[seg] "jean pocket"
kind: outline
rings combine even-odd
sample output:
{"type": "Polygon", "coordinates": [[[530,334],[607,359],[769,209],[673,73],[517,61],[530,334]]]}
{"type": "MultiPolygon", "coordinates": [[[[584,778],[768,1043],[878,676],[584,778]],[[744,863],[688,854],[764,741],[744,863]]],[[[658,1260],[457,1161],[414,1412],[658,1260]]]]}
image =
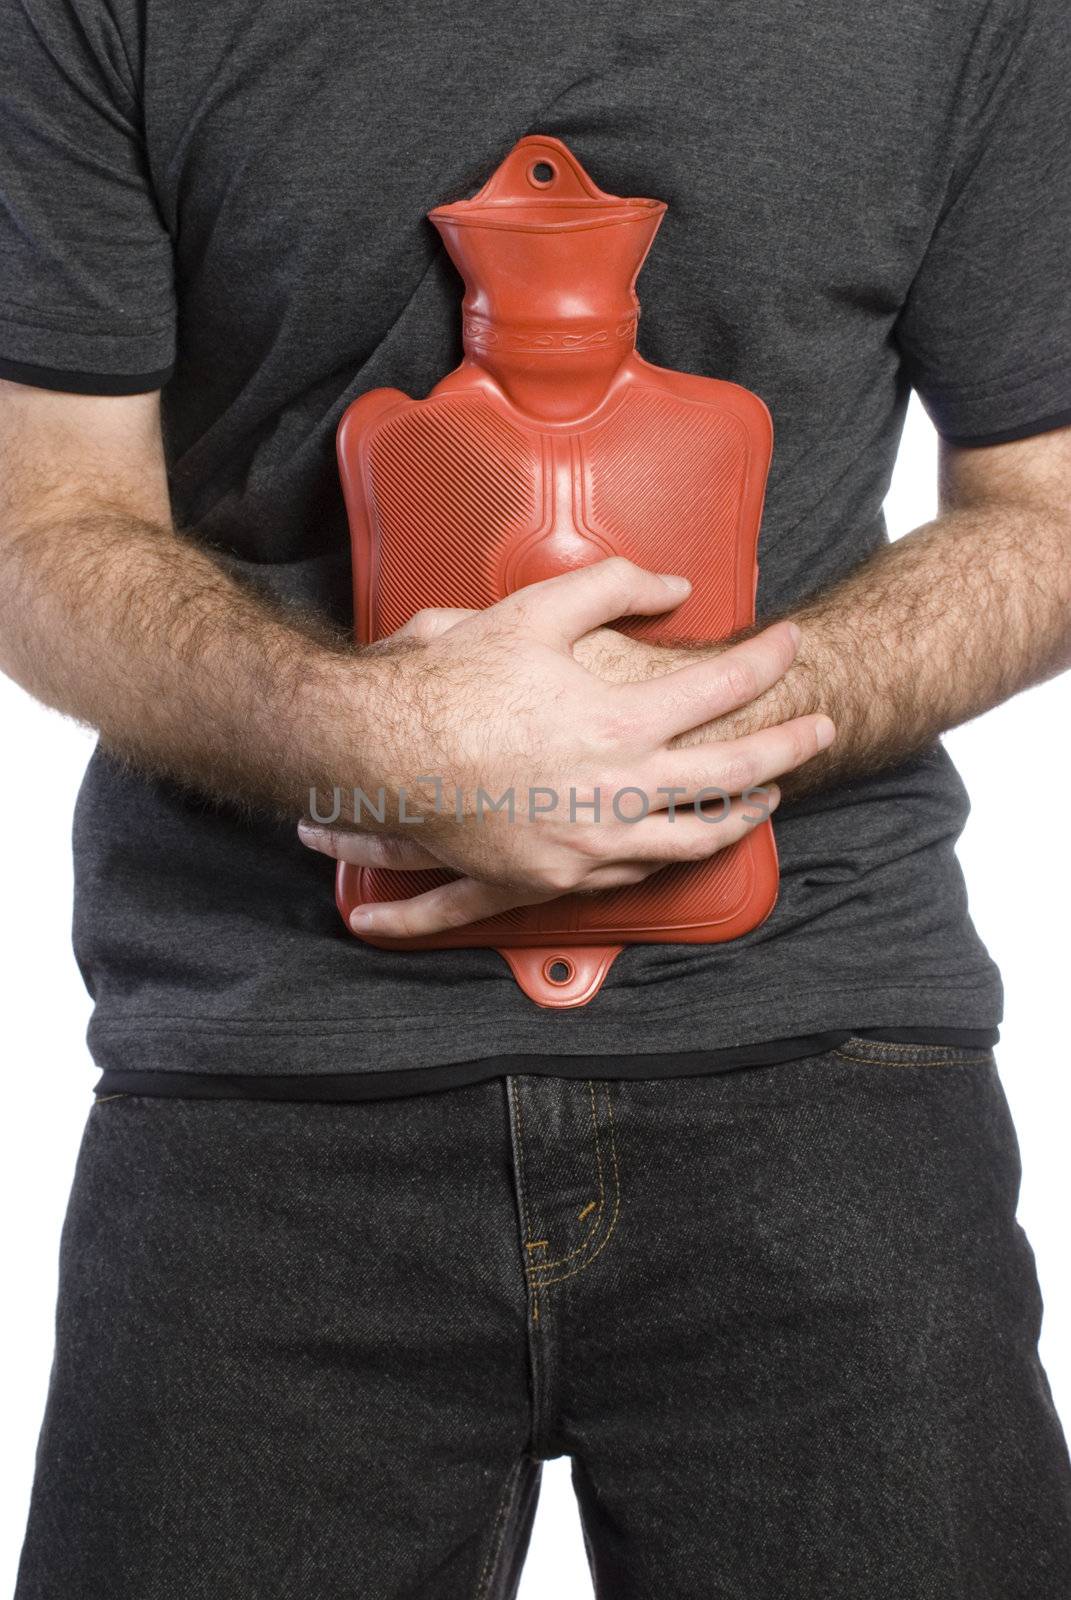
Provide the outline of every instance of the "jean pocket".
{"type": "Polygon", "coordinates": [[[894,1067],[938,1067],[983,1066],[995,1063],[993,1048],[988,1046],[965,1046],[934,1043],[908,1043],[853,1035],[832,1053],[844,1060],[863,1064],[894,1067]]]}

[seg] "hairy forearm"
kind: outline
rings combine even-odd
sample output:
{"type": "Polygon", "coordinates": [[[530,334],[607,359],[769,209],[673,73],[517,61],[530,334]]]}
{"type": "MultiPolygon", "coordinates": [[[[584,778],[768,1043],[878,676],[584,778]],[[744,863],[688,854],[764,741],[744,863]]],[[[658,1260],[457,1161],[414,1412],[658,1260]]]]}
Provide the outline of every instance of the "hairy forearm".
{"type": "Polygon", "coordinates": [[[1043,508],[1008,503],[952,511],[877,552],[846,579],[786,614],[800,626],[802,638],[797,659],[784,678],[743,710],[684,737],[687,744],[772,724],[813,710],[828,713],[838,728],[833,745],[781,783],[786,797],[799,796],[839,780],[897,764],[928,746],[936,736],[1071,665],[1071,522],[1043,508]]]}
{"type": "Polygon", "coordinates": [[[103,506],[46,513],[4,530],[0,576],[0,667],[45,703],[99,730],[103,745],[128,763],[191,785],[212,796],[297,817],[306,807],[309,788],[360,778],[359,658],[346,642],[317,627],[314,621],[285,615],[232,579],[201,547],[167,527],[103,506]]]}
{"type": "MultiPolygon", "coordinates": [[[[417,645],[401,641],[361,653],[311,619],[279,611],[232,579],[202,547],[149,516],[67,497],[31,516],[8,518],[0,533],[0,666],[41,700],[99,729],[105,746],[129,762],[221,797],[295,816],[305,809],[310,789],[374,787],[369,758],[391,742],[392,723],[408,714],[389,656],[417,645]]],[[[817,711],[830,715],[838,728],[833,746],[781,781],[789,797],[900,761],[928,745],[936,735],[1071,664],[1071,526],[1064,515],[1011,500],[952,512],[877,553],[841,583],[788,613],[802,631],[798,657],[782,679],[743,708],[679,739],[688,745],[750,732],[817,711]]],[[[599,675],[613,679],[659,675],[695,652],[638,645],[603,627],[577,644],[577,655],[599,675]]]]}

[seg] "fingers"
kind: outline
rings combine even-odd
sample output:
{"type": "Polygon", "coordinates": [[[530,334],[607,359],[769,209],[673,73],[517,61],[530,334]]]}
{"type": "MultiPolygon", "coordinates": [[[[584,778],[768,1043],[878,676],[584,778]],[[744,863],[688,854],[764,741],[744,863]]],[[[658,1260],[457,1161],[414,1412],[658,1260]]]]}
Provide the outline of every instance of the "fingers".
{"type": "MultiPolygon", "coordinates": [[[[578,891],[635,882],[664,864],[704,859],[733,843],[772,812],[780,797],[772,779],[803,764],[831,743],[836,731],[828,716],[810,715],[731,741],[659,756],[661,771],[649,786],[638,783],[616,793],[622,804],[613,803],[615,823],[609,826],[609,816],[582,827],[575,837],[587,862],[569,888],[578,891]]],[[[528,891],[485,884],[464,876],[409,899],[359,907],[350,923],[354,931],[401,938],[429,935],[570,892],[559,887],[528,891]]],[[[320,825],[303,818],[297,831],[305,846],[354,865],[400,870],[432,870],[443,863],[420,845],[405,838],[320,825]]]]}
{"type": "Polygon", "coordinates": [[[640,685],[629,687],[624,691],[633,701],[638,715],[648,722],[659,736],[668,740],[749,703],[779,681],[794,662],[801,635],[794,622],[781,621],[717,655],[706,655],[640,685]]]}
{"type": "Polygon", "coordinates": [[[306,847],[341,861],[364,867],[397,870],[421,870],[441,867],[442,863],[417,843],[401,837],[317,824],[303,818],[298,825],[298,836],[306,847]]]}
{"type": "MultiPolygon", "coordinates": [[[[666,865],[706,860],[740,839],[770,817],[780,802],[780,791],[776,785],[768,783],[743,796],[712,801],[697,811],[689,807],[674,813],[672,820],[663,812],[656,813],[628,827],[619,847],[634,852],[634,857],[650,871],[659,870],[666,865]]],[[[612,887],[614,875],[622,864],[616,864],[608,875],[610,882],[604,884],[602,874],[596,869],[586,887],[612,887]]]]}
{"type": "Polygon", "coordinates": [[[570,646],[589,630],[628,615],[654,615],[677,607],[690,593],[691,584],[684,578],[652,573],[621,557],[613,557],[528,586],[505,598],[484,614],[522,625],[548,642],[570,646]]]}
{"type": "MultiPolygon", "coordinates": [[[[810,714],[737,738],[659,754],[648,761],[637,778],[636,788],[648,792],[652,808],[666,809],[674,796],[677,804],[691,802],[706,789],[719,789],[735,796],[800,767],[832,743],[836,729],[829,716],[810,714]]],[[[640,806],[637,799],[632,812],[640,806]]]]}
{"type": "MultiPolygon", "coordinates": [[[[571,800],[580,819],[598,829],[622,824],[632,828],[647,815],[669,812],[723,794],[735,797],[798,768],[831,744],[836,730],[829,716],[810,714],[738,738],[658,752],[633,768],[622,781],[607,780],[571,800]]],[[[596,836],[589,831],[587,841],[596,836]]]]}
{"type": "Polygon", "coordinates": [[[479,921],[509,909],[557,897],[560,891],[541,893],[485,884],[471,878],[459,878],[424,893],[404,900],[366,904],[356,908],[350,918],[350,928],[358,935],[375,935],[393,938],[424,937],[479,921]]]}
{"type": "MultiPolygon", "coordinates": [[[[591,893],[636,884],[670,864],[702,861],[735,843],[769,817],[781,799],[776,785],[771,785],[754,795],[735,799],[702,815],[690,811],[677,813],[672,821],[662,812],[617,832],[622,845],[630,851],[628,859],[594,864],[578,880],[572,892],[591,893]]],[[[557,898],[563,892],[558,888],[541,893],[485,884],[471,878],[459,878],[414,897],[391,902],[368,903],[354,909],[349,926],[358,935],[391,938],[427,937],[468,925],[518,907],[557,898]]]]}

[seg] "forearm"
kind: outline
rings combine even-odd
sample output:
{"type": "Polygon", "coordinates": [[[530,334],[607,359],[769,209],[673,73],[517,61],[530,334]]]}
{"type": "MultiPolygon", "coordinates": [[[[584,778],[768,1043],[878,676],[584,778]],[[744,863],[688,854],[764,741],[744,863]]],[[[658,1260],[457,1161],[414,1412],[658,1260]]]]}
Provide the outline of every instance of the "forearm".
{"type": "Polygon", "coordinates": [[[1040,507],[993,504],[951,512],[879,551],[842,582],[788,613],[803,634],[797,659],[783,679],[741,711],[686,736],[687,744],[772,724],[813,710],[828,713],[838,727],[834,745],[782,782],[786,796],[798,796],[838,780],[897,764],[926,747],[940,734],[1071,664],[1071,532],[1067,518],[1040,507]]]}
{"type": "Polygon", "coordinates": [[[45,512],[3,532],[0,595],[0,667],[43,702],[99,730],[104,747],[137,767],[170,777],[217,797],[297,817],[307,807],[309,788],[359,781],[361,765],[360,660],[346,643],[304,619],[299,625],[232,579],[202,548],[165,526],[103,507],[45,512]]]}

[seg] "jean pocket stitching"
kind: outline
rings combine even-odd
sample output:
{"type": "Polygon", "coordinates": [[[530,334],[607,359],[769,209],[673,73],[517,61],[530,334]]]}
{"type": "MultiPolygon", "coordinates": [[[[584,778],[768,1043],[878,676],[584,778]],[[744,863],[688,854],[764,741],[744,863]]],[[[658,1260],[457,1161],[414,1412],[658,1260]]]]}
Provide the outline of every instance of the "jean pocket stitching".
{"type": "Polygon", "coordinates": [[[833,1054],[844,1060],[866,1065],[897,1067],[924,1067],[937,1068],[988,1064],[993,1058],[992,1047],[980,1048],[949,1045],[900,1043],[896,1041],[870,1040],[854,1037],[834,1049],[833,1054]]]}

